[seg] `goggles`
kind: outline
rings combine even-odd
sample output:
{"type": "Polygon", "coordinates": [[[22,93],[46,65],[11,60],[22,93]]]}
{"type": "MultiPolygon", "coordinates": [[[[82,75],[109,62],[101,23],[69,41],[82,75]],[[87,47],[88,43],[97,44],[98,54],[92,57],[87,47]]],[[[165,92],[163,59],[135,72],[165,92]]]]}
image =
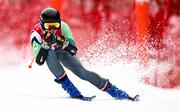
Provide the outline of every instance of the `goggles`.
{"type": "Polygon", "coordinates": [[[54,29],[58,29],[60,27],[60,23],[58,22],[53,22],[51,23],[44,23],[44,28],[47,30],[54,29]]]}

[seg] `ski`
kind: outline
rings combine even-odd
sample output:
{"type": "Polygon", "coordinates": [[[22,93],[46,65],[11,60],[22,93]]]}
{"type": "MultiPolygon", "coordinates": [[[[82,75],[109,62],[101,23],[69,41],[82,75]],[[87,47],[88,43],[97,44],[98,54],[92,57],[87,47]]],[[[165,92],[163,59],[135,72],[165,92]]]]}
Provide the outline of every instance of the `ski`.
{"type": "Polygon", "coordinates": [[[139,101],[139,95],[135,95],[134,97],[128,97],[128,100],[135,101],[139,101]]]}
{"type": "Polygon", "coordinates": [[[96,96],[86,97],[88,96],[83,96],[81,94],[81,96],[74,99],[77,99],[85,101],[91,101],[96,98],[96,96]]]}

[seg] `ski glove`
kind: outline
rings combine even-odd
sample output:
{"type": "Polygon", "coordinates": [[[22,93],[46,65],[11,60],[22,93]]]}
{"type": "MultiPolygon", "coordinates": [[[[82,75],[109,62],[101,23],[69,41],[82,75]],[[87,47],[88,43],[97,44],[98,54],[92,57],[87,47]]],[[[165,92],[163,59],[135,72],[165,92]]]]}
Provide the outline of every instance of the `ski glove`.
{"type": "Polygon", "coordinates": [[[48,54],[48,50],[41,47],[39,52],[36,58],[36,63],[39,65],[43,65],[46,59],[48,54]]]}
{"type": "Polygon", "coordinates": [[[59,47],[59,48],[63,48],[65,46],[66,38],[65,36],[60,35],[58,36],[57,37],[56,42],[59,47]]]}
{"type": "Polygon", "coordinates": [[[50,46],[52,44],[56,42],[56,37],[54,33],[52,32],[45,32],[43,40],[43,44],[46,45],[50,46]]]}
{"type": "Polygon", "coordinates": [[[64,50],[68,52],[73,56],[76,55],[78,49],[74,46],[70,44],[66,47],[65,48],[64,50]]]}

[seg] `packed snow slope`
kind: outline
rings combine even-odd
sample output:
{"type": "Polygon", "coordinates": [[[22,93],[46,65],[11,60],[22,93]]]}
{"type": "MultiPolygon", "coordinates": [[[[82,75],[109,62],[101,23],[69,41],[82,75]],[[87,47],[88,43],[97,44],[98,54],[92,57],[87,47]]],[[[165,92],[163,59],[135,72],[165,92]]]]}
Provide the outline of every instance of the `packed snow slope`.
{"type": "Polygon", "coordinates": [[[97,112],[101,111],[106,112],[118,112],[116,111],[134,112],[179,112],[180,108],[180,91],[175,89],[162,89],[142,84],[139,77],[140,73],[136,63],[118,63],[110,66],[106,66],[94,65],[89,67],[85,64],[86,68],[90,70],[94,71],[98,73],[103,77],[107,78],[114,84],[127,92],[132,96],[138,94],[140,95],[140,101],[136,102],[115,100],[107,94],[99,90],[95,87],[89,83],[80,79],[73,74],[67,70],[67,73],[71,80],[83,94],[88,96],[95,95],[97,98],[90,102],[88,101],[82,101],[69,98],[69,95],[62,89],[60,85],[56,84],[53,80],[54,80],[54,76],[49,71],[46,65],[40,66],[33,64],[32,70],[27,67],[27,63],[26,63],[16,67],[7,67],[0,70],[0,106],[1,104],[0,111],[3,112],[40,112],[38,111],[47,112],[54,112],[58,111],[65,112],[73,112],[71,111],[80,112],[97,112]]]}

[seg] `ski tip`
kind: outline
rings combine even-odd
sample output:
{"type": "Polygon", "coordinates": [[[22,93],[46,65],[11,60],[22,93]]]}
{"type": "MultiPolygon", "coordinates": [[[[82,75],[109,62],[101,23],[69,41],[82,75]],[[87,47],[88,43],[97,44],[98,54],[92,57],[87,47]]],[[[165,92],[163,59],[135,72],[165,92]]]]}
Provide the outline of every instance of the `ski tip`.
{"type": "Polygon", "coordinates": [[[133,98],[133,101],[139,101],[140,100],[139,97],[141,96],[137,95],[133,98]]]}
{"type": "Polygon", "coordinates": [[[95,96],[91,96],[93,97],[90,97],[89,101],[91,101],[97,97],[95,96]]]}
{"type": "Polygon", "coordinates": [[[97,97],[95,96],[88,97],[84,96],[81,98],[80,97],[81,100],[86,101],[91,101],[97,97]]]}
{"type": "Polygon", "coordinates": [[[92,95],[92,98],[96,98],[95,94],[93,97],[92,95]]]}
{"type": "Polygon", "coordinates": [[[140,100],[139,97],[141,96],[138,95],[133,96],[135,97],[129,97],[128,99],[132,101],[135,101],[136,102],[140,100]]]}

